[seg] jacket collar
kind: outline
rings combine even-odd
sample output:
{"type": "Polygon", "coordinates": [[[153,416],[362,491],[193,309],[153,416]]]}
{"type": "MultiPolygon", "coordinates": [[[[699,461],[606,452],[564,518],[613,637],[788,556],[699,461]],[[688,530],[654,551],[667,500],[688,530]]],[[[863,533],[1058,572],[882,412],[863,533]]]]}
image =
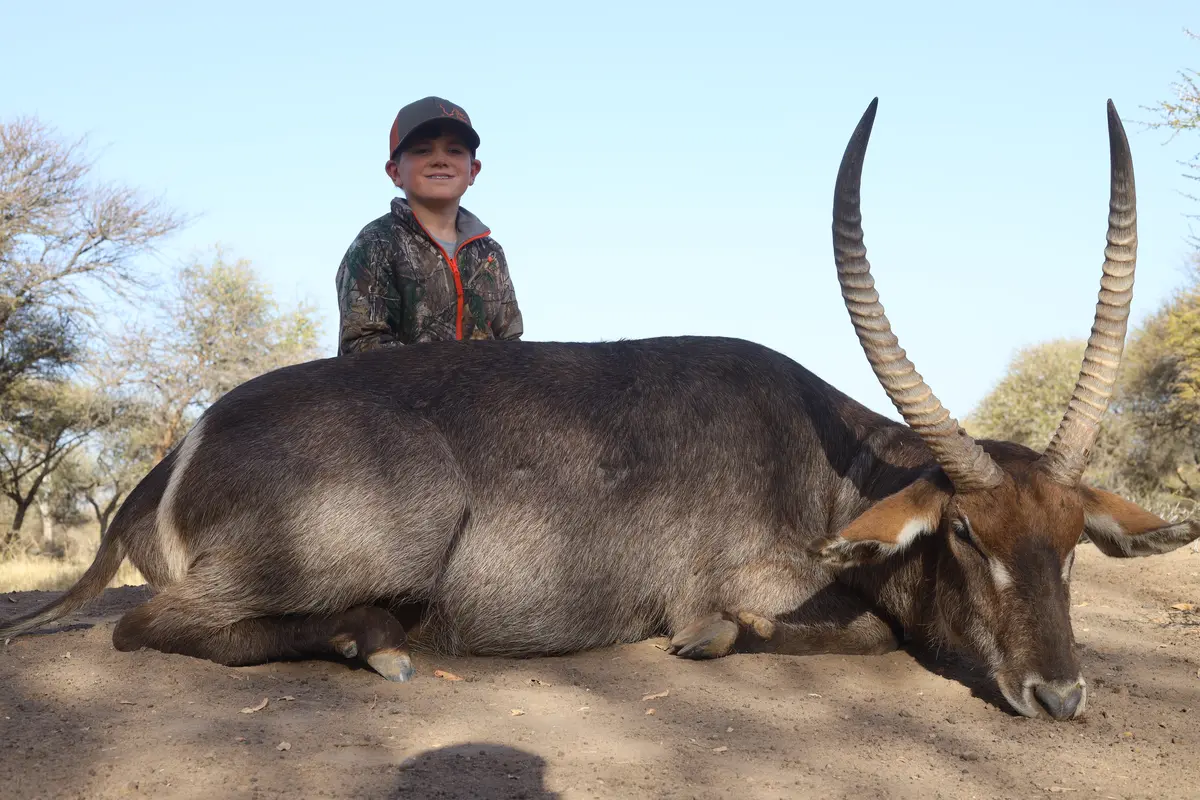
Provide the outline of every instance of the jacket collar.
{"type": "MultiPolygon", "coordinates": [[[[458,233],[458,243],[462,243],[468,240],[490,235],[490,230],[480,219],[466,209],[460,206],[457,215],[456,226],[458,233]]],[[[402,197],[394,197],[391,202],[391,212],[413,229],[419,231],[428,237],[428,233],[416,217],[406,199],[402,197]]]]}

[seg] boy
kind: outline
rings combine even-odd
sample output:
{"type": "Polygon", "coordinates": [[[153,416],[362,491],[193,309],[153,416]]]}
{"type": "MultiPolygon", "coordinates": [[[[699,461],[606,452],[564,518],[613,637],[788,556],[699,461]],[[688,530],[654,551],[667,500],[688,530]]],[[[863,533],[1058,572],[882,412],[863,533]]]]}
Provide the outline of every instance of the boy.
{"type": "Polygon", "coordinates": [[[428,97],[401,108],[391,128],[386,173],[406,197],[392,199],[390,212],[366,225],[351,244],[338,269],[336,280],[341,322],[338,354],[444,339],[518,339],[524,331],[504,253],[479,219],[460,206],[460,199],[482,169],[476,154],[480,139],[463,109],[441,98],[428,97]]]}

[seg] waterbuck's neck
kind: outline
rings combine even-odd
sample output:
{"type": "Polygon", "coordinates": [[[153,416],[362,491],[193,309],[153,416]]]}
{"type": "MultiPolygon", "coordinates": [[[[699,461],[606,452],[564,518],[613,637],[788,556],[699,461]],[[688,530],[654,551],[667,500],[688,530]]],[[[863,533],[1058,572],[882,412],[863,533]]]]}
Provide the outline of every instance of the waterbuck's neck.
{"type": "Polygon", "coordinates": [[[853,440],[846,443],[845,448],[850,455],[843,468],[838,470],[838,486],[831,498],[827,535],[836,534],[873,505],[907,486],[920,477],[936,469],[937,462],[918,434],[903,424],[869,412],[871,417],[853,426],[853,440]]]}
{"type": "MultiPolygon", "coordinates": [[[[842,476],[830,510],[828,535],[836,534],[878,502],[938,469],[936,458],[916,432],[902,423],[880,417],[863,428],[856,444],[857,450],[846,472],[842,476]]],[[[943,541],[936,535],[921,538],[902,553],[880,565],[856,567],[839,574],[839,581],[850,585],[903,627],[907,635],[926,640],[939,635],[936,622],[937,568],[943,541]]]]}

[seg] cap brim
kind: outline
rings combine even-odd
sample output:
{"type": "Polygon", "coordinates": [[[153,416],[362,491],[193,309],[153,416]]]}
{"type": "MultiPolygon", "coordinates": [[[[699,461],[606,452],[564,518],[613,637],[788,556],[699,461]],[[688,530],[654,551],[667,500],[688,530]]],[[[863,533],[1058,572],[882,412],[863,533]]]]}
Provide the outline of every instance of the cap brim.
{"type": "Polygon", "coordinates": [[[464,141],[472,150],[478,149],[480,142],[480,137],[471,126],[451,117],[435,116],[425,120],[415,126],[402,138],[392,154],[403,151],[416,135],[421,134],[423,129],[433,124],[442,124],[451,126],[458,130],[464,141]]]}

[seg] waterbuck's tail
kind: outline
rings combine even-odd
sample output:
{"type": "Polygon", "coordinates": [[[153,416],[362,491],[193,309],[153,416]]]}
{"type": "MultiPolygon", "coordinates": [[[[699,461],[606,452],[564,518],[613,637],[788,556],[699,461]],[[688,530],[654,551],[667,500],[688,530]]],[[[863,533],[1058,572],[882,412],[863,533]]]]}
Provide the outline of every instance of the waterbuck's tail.
{"type": "MultiPolygon", "coordinates": [[[[61,596],[46,606],[14,619],[0,622],[0,642],[56,621],[77,610],[102,593],[117,572],[126,555],[132,553],[135,558],[152,558],[156,529],[156,512],[171,474],[176,455],[174,449],[154,467],[130,493],[118,510],[102,539],[93,562],[76,583],[61,596]]],[[[137,563],[146,575],[147,564],[137,563]]]]}
{"type": "Polygon", "coordinates": [[[123,548],[119,538],[113,534],[114,525],[102,539],[95,559],[78,581],[64,594],[46,606],[0,625],[0,640],[25,633],[57,620],[77,610],[101,593],[116,574],[124,558],[123,548]]]}

